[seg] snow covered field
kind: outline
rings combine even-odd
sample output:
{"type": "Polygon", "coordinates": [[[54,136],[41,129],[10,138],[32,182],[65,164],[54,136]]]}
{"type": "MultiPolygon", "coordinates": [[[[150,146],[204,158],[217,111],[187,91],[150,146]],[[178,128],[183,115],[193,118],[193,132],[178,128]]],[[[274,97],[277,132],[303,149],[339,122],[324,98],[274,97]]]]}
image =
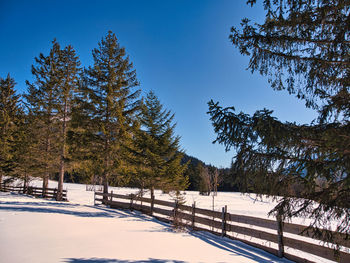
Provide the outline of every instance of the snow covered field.
{"type": "MultiPolygon", "coordinates": [[[[280,259],[270,254],[237,241],[219,237],[205,232],[177,232],[172,229],[171,225],[163,223],[141,213],[110,209],[103,206],[93,206],[94,193],[85,190],[85,185],[73,184],[65,184],[68,190],[68,202],[58,202],[50,200],[45,200],[17,194],[0,193],[0,263],[25,262],[68,262],[75,263],[80,262],[89,263],[96,262],[100,263],[115,262],[123,263],[140,262],[175,262],[179,263],[188,262],[291,262],[285,259],[280,259]]],[[[267,218],[267,212],[275,205],[270,200],[256,201],[251,197],[243,196],[238,193],[219,193],[215,200],[215,209],[220,210],[222,206],[227,205],[229,212],[267,218]]],[[[197,207],[206,208],[211,208],[212,202],[212,197],[201,196],[196,192],[186,192],[186,200],[190,204],[196,201],[197,207]]],[[[129,188],[110,188],[115,193],[128,194],[138,190],[129,188]]],[[[169,199],[169,195],[156,192],[156,199],[169,199]]],[[[57,187],[57,182],[50,181],[50,187],[57,187]]],[[[34,181],[32,185],[40,185],[40,181],[34,181]]]]}

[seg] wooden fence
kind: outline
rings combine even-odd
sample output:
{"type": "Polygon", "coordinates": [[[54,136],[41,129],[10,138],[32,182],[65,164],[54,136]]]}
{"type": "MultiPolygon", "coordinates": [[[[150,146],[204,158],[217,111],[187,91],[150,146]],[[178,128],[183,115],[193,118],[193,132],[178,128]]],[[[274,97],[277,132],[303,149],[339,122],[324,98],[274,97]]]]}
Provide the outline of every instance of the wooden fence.
{"type": "Polygon", "coordinates": [[[305,252],[327,259],[340,262],[350,262],[350,256],[349,252],[350,242],[350,238],[344,234],[330,231],[326,234],[333,234],[337,243],[346,248],[346,252],[341,251],[337,254],[334,249],[321,244],[321,240],[315,244],[302,240],[284,236],[284,232],[300,236],[308,237],[311,232],[305,232],[305,226],[283,222],[279,219],[274,220],[258,218],[249,216],[232,214],[227,211],[227,206],[223,207],[221,212],[198,208],[195,203],[191,206],[184,205],[174,202],[159,200],[148,198],[140,197],[134,194],[128,195],[113,194],[113,191],[107,194],[95,192],[94,203],[100,202],[113,208],[134,209],[151,215],[163,221],[171,222],[176,220],[176,224],[180,221],[181,223],[195,230],[209,231],[217,235],[225,236],[235,240],[238,240],[276,255],[282,257],[298,262],[308,263],[315,262],[284,252],[285,247],[296,249],[305,252]],[[266,242],[263,243],[274,243],[278,245],[278,249],[273,248],[266,244],[257,243],[252,241],[251,238],[256,238],[266,242]],[[252,228],[252,226],[265,229],[265,231],[260,229],[252,228]],[[243,235],[248,238],[238,237],[243,235]]]}
{"type": "MultiPolygon", "coordinates": [[[[36,187],[30,186],[26,187],[22,186],[15,186],[7,185],[2,183],[0,189],[1,191],[6,192],[15,192],[22,193],[30,195],[37,197],[52,198],[56,199],[57,195],[57,188],[46,188],[46,191],[44,192],[42,187],[36,187]]],[[[67,190],[63,190],[62,197],[62,201],[67,201],[67,190]]]]}

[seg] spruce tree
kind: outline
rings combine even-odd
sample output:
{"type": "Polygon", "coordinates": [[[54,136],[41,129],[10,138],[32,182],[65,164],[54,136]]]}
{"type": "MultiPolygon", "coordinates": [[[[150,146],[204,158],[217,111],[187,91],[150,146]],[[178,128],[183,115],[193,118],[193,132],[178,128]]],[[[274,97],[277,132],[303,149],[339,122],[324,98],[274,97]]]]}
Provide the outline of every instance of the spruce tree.
{"type": "Polygon", "coordinates": [[[40,161],[38,158],[37,145],[38,141],[38,137],[35,133],[35,122],[31,112],[21,111],[19,117],[19,124],[14,136],[13,158],[12,160],[14,167],[12,173],[16,178],[23,180],[23,192],[26,193],[31,177],[41,176],[37,172],[37,166],[40,161]]]}
{"type": "Polygon", "coordinates": [[[20,122],[21,107],[20,106],[20,96],[16,94],[14,89],[15,83],[14,79],[8,74],[6,79],[0,78],[0,139],[0,182],[1,184],[4,175],[8,175],[13,172],[14,166],[13,160],[14,156],[15,136],[20,122]]]}
{"type": "Polygon", "coordinates": [[[108,185],[111,180],[118,181],[122,173],[126,166],[123,156],[123,152],[125,148],[131,142],[133,131],[132,131],[135,120],[135,113],[139,110],[140,100],[139,101],[140,90],[136,88],[139,84],[136,78],[136,72],[133,68],[133,64],[129,60],[124,48],[120,46],[114,33],[110,32],[100,41],[99,46],[92,51],[94,65],[86,70],[85,81],[86,85],[81,85],[85,92],[85,109],[81,112],[84,116],[85,124],[82,128],[87,148],[85,152],[88,160],[87,164],[93,171],[102,177],[104,189],[103,192],[108,194],[108,185]]]}
{"type": "MultiPolygon", "coordinates": [[[[264,1],[266,16],[264,24],[253,24],[247,19],[242,19],[242,30],[232,27],[230,39],[242,54],[250,57],[249,69],[253,72],[257,71],[267,76],[272,87],[277,90],[285,90],[305,102],[306,106],[318,111],[319,117],[310,124],[301,125],[290,122],[282,122],[273,117],[272,112],[266,109],[260,110],[253,115],[235,112],[234,107],[222,108],[219,103],[209,102],[209,112],[217,137],[216,142],[224,144],[227,150],[233,147],[237,152],[233,168],[242,178],[244,187],[260,194],[280,195],[283,197],[272,212],[278,213],[287,218],[298,216],[306,216],[313,219],[312,226],[325,227],[331,219],[339,223],[337,230],[349,234],[350,230],[350,114],[350,98],[349,91],[350,67],[349,16],[350,5],[348,1],[339,0],[329,1],[322,0],[312,1],[264,1]],[[294,186],[298,186],[300,191],[293,191],[294,186]],[[295,198],[300,196],[304,199],[295,198]]],[[[326,236],[325,232],[315,230],[315,234],[326,236]]],[[[257,1],[251,0],[247,2],[253,5],[257,1]]],[[[332,235],[326,235],[331,239],[332,235]]]]}
{"type": "Polygon", "coordinates": [[[151,90],[146,96],[139,119],[141,127],[137,131],[134,137],[134,161],[137,168],[134,179],[142,189],[150,189],[152,198],[154,198],[154,192],[155,188],[159,188],[166,192],[174,191],[178,193],[180,190],[184,190],[188,185],[188,178],[183,175],[187,165],[181,165],[181,160],[183,157],[183,153],[180,149],[179,143],[180,137],[174,135],[175,124],[171,124],[175,116],[169,111],[163,109],[163,106],[151,90]]]}
{"type": "Polygon", "coordinates": [[[72,117],[72,110],[75,106],[76,100],[75,100],[79,87],[80,62],[72,46],[68,45],[64,50],[60,50],[59,59],[60,57],[58,75],[58,80],[59,84],[55,86],[55,91],[57,98],[57,111],[56,120],[60,122],[60,139],[59,143],[60,151],[59,178],[58,183],[57,200],[62,200],[64,174],[66,169],[66,164],[68,159],[67,152],[68,154],[67,143],[67,135],[70,129],[70,125],[72,117]]]}
{"type": "Polygon", "coordinates": [[[60,122],[57,117],[59,105],[57,93],[57,90],[61,84],[59,71],[60,69],[60,63],[61,49],[59,44],[54,40],[49,55],[46,56],[41,53],[38,57],[35,58],[35,63],[32,67],[32,73],[34,77],[34,81],[32,84],[27,80],[28,92],[25,96],[29,106],[29,110],[33,118],[32,130],[34,135],[37,139],[37,143],[34,151],[37,155],[37,162],[34,170],[31,172],[41,174],[43,178],[43,195],[45,196],[46,190],[48,186],[48,180],[50,175],[58,171],[59,165],[59,140],[60,122]]]}
{"type": "Polygon", "coordinates": [[[41,170],[44,175],[43,180],[44,196],[48,183],[49,175],[58,172],[58,183],[57,200],[62,200],[63,182],[64,175],[66,168],[66,163],[68,159],[67,152],[67,136],[70,126],[72,111],[74,107],[75,97],[79,87],[80,62],[73,48],[70,45],[62,49],[57,41],[53,40],[53,45],[48,56],[40,54],[32,68],[32,73],[35,78],[34,83],[27,82],[29,93],[25,96],[30,106],[30,111],[35,121],[32,127],[37,132],[33,131],[33,136],[38,138],[37,148],[33,149],[38,153],[41,158],[36,164],[37,170],[41,170]]]}

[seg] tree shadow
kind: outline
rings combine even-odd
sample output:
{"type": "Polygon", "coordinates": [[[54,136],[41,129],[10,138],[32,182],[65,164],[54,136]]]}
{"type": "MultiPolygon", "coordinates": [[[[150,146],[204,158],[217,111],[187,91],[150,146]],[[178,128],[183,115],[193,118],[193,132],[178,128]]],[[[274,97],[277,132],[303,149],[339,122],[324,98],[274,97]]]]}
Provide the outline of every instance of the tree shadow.
{"type": "Polygon", "coordinates": [[[64,262],[69,263],[187,263],[184,261],[176,260],[158,259],[150,258],[146,260],[124,260],[114,259],[96,258],[92,258],[88,259],[82,258],[66,258],[64,262]]]}
{"type": "Polygon", "coordinates": [[[79,204],[65,203],[61,203],[53,200],[53,201],[34,202],[27,202],[9,201],[0,201],[0,205],[15,205],[22,206],[26,205],[31,206],[45,206],[64,207],[76,207],[80,206],[79,204]]]}
{"type": "Polygon", "coordinates": [[[62,214],[75,216],[80,217],[100,217],[111,218],[123,218],[132,221],[144,221],[153,222],[163,226],[165,228],[159,231],[172,231],[172,230],[169,224],[159,221],[153,217],[144,214],[138,211],[134,211],[118,209],[109,208],[103,205],[96,205],[96,206],[54,202],[47,201],[39,202],[34,202],[4,201],[0,201],[0,211],[28,212],[37,213],[62,214]],[[80,211],[79,207],[84,208],[89,208],[96,211],[80,211]]]}
{"type": "Polygon", "coordinates": [[[35,207],[27,206],[29,207],[21,206],[0,206],[0,211],[7,211],[26,212],[47,213],[52,213],[70,215],[81,217],[114,217],[114,216],[108,213],[98,212],[91,212],[75,211],[66,209],[62,209],[46,207],[35,207]]]}

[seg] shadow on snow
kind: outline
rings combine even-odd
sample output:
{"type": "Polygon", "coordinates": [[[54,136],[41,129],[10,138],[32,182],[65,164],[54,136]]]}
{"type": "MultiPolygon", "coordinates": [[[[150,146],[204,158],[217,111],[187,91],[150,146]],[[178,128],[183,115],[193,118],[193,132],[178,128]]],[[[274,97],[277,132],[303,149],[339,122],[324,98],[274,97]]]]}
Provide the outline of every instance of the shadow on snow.
{"type": "Polygon", "coordinates": [[[173,260],[155,259],[151,258],[146,260],[122,260],[114,259],[94,258],[87,259],[81,258],[68,258],[63,262],[70,263],[186,263],[185,261],[173,260]]]}

